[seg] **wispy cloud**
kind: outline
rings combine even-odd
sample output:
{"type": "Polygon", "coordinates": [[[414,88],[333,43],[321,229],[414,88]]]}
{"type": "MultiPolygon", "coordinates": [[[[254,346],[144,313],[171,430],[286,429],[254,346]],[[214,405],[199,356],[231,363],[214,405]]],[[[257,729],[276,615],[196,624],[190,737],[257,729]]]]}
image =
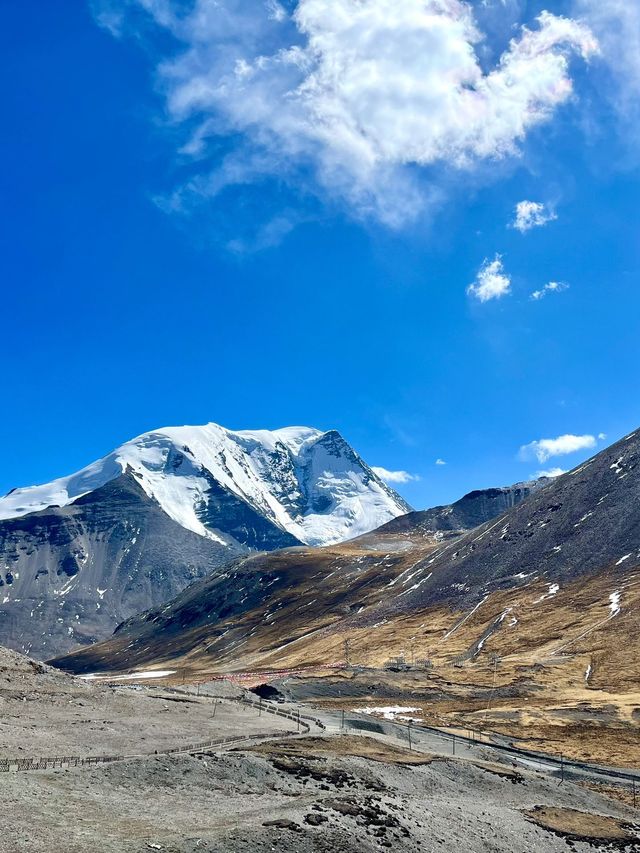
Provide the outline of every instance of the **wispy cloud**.
{"type": "Polygon", "coordinates": [[[437,460],[436,458],[435,465],[438,466],[444,466],[447,464],[446,461],[440,458],[438,458],[437,460]]]}
{"type": "Polygon", "coordinates": [[[236,237],[228,241],[227,248],[236,254],[240,255],[264,250],[279,245],[283,238],[298,226],[305,218],[293,212],[284,211],[258,226],[255,232],[250,238],[236,237]]]}
{"type": "Polygon", "coordinates": [[[534,459],[541,463],[545,463],[552,457],[567,455],[582,450],[595,448],[597,444],[597,438],[589,434],[581,435],[566,434],[553,438],[546,438],[533,441],[521,447],[519,451],[519,456],[523,461],[534,459]]]}
{"type": "Polygon", "coordinates": [[[549,222],[557,219],[557,215],[543,203],[525,200],[517,203],[515,210],[515,217],[511,224],[512,227],[524,233],[534,228],[543,226],[549,222]]]}
{"type": "Polygon", "coordinates": [[[493,261],[485,259],[478,272],[475,281],[467,289],[467,293],[482,302],[503,297],[510,292],[511,284],[511,277],[504,270],[501,255],[496,255],[493,261]]]}
{"type": "Polygon", "coordinates": [[[544,298],[548,293],[557,293],[569,289],[569,284],[562,282],[551,281],[542,288],[531,293],[530,298],[535,301],[538,301],[544,298]]]}
{"type": "Polygon", "coordinates": [[[562,475],[566,473],[566,470],[559,467],[555,467],[545,470],[540,470],[536,472],[532,476],[536,478],[555,478],[562,475]]]}
{"type": "Polygon", "coordinates": [[[401,484],[413,481],[419,481],[421,476],[402,470],[391,471],[383,467],[372,467],[373,472],[381,479],[388,483],[401,484]]]}
{"type": "Polygon", "coordinates": [[[637,149],[637,142],[640,135],[640,6],[633,0],[574,0],[573,7],[575,13],[589,25],[599,42],[599,53],[609,73],[602,76],[600,81],[604,96],[612,103],[629,142],[637,149]]]}
{"type": "Polygon", "coordinates": [[[239,0],[196,0],[187,6],[180,0],[94,0],[97,20],[116,34],[134,30],[142,15],[175,40],[168,53],[166,38],[157,59],[157,75],[170,119],[189,133],[180,151],[198,165],[197,174],[177,190],[169,209],[181,210],[233,186],[272,177],[341,204],[355,216],[373,218],[395,228],[420,214],[438,195],[432,173],[422,171],[438,165],[466,171],[479,161],[518,155],[520,143],[532,129],[550,120],[558,107],[572,97],[571,56],[588,59],[598,47],[589,29],[579,21],[542,11],[531,28],[521,26],[492,67],[484,69],[478,56],[484,36],[470,4],[461,0],[366,0],[300,0],[296,3],[243,3],[239,0]],[[222,164],[209,162],[208,155],[222,138],[226,138],[234,151],[222,164]]]}

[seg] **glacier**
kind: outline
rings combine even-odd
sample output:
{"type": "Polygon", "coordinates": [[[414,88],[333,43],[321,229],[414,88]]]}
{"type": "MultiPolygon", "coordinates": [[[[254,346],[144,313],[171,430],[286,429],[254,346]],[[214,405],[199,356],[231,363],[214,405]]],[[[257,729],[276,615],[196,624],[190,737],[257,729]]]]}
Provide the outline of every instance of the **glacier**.
{"type": "Polygon", "coordinates": [[[236,496],[281,529],[308,545],[327,545],[361,535],[412,509],[408,504],[375,474],[336,430],[323,431],[308,427],[289,427],[273,430],[229,430],[215,423],[198,426],[167,427],[143,434],[125,443],[106,456],[75,473],[43,485],[14,489],[0,501],[0,519],[16,518],[54,506],[66,506],[128,472],[173,521],[195,533],[224,545],[225,537],[217,528],[215,494],[221,490],[236,496]]]}

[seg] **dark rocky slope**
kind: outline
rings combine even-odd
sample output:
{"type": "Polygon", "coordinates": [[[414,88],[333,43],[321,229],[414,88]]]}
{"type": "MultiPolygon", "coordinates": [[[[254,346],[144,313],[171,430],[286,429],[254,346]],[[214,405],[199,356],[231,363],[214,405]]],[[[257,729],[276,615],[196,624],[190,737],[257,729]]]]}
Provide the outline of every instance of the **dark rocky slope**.
{"type": "Polygon", "coordinates": [[[443,601],[455,605],[476,603],[486,595],[499,590],[523,586],[536,577],[546,578],[550,584],[560,585],[610,569],[615,573],[624,574],[640,563],[640,430],[602,451],[572,471],[557,478],[516,507],[468,533],[460,539],[446,544],[427,559],[416,565],[412,583],[420,585],[397,601],[389,601],[387,607],[408,612],[443,601]]]}
{"type": "Polygon", "coordinates": [[[411,512],[392,520],[378,528],[379,533],[423,532],[428,535],[437,532],[466,532],[492,519],[517,505],[531,494],[551,482],[550,478],[541,478],[536,480],[519,483],[505,487],[474,490],[452,504],[433,507],[427,510],[411,512]]]}
{"type": "MultiPolygon", "coordinates": [[[[218,541],[197,535],[171,520],[128,472],[63,508],[53,508],[0,522],[0,643],[37,657],[48,657],[106,637],[118,623],[138,612],[167,601],[194,580],[214,571],[232,557],[249,551],[245,543],[264,548],[295,544],[297,540],[236,500],[234,506],[225,508],[229,528],[218,541]]],[[[227,505],[232,497],[225,495],[227,505]]]]}

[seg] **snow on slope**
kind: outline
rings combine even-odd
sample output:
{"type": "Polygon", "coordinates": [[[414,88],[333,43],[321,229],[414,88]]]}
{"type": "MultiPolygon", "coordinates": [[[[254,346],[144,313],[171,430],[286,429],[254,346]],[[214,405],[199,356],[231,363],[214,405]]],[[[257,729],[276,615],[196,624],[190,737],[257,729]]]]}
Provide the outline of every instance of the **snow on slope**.
{"type": "Polygon", "coordinates": [[[305,543],[312,545],[328,544],[360,535],[409,510],[409,506],[376,476],[336,431],[323,432],[305,427],[233,432],[212,423],[202,426],[171,427],[144,434],[124,444],[109,455],[74,474],[44,485],[16,489],[0,500],[0,519],[21,516],[54,505],[66,505],[130,470],[148,495],[158,502],[167,515],[187,529],[214,540],[223,541],[216,532],[215,521],[207,512],[210,491],[222,489],[239,497],[264,516],[305,543]]]}

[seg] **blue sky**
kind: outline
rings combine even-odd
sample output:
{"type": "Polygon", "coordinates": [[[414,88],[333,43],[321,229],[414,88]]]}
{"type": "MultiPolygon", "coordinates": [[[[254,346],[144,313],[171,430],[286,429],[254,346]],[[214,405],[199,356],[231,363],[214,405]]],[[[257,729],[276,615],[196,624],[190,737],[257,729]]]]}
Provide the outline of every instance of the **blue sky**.
{"type": "Polygon", "coordinates": [[[536,3],[403,0],[391,27],[387,0],[341,0],[242,4],[159,0],[50,4],[26,0],[5,6],[0,34],[4,109],[1,252],[4,374],[0,492],[70,473],[142,431],[166,425],[214,421],[234,429],[304,424],[340,429],[370,464],[416,477],[397,487],[418,508],[453,499],[472,488],[509,483],[552,468],[566,468],[640,424],[639,165],[640,17],[636,6],[616,0],[536,3]]]}

